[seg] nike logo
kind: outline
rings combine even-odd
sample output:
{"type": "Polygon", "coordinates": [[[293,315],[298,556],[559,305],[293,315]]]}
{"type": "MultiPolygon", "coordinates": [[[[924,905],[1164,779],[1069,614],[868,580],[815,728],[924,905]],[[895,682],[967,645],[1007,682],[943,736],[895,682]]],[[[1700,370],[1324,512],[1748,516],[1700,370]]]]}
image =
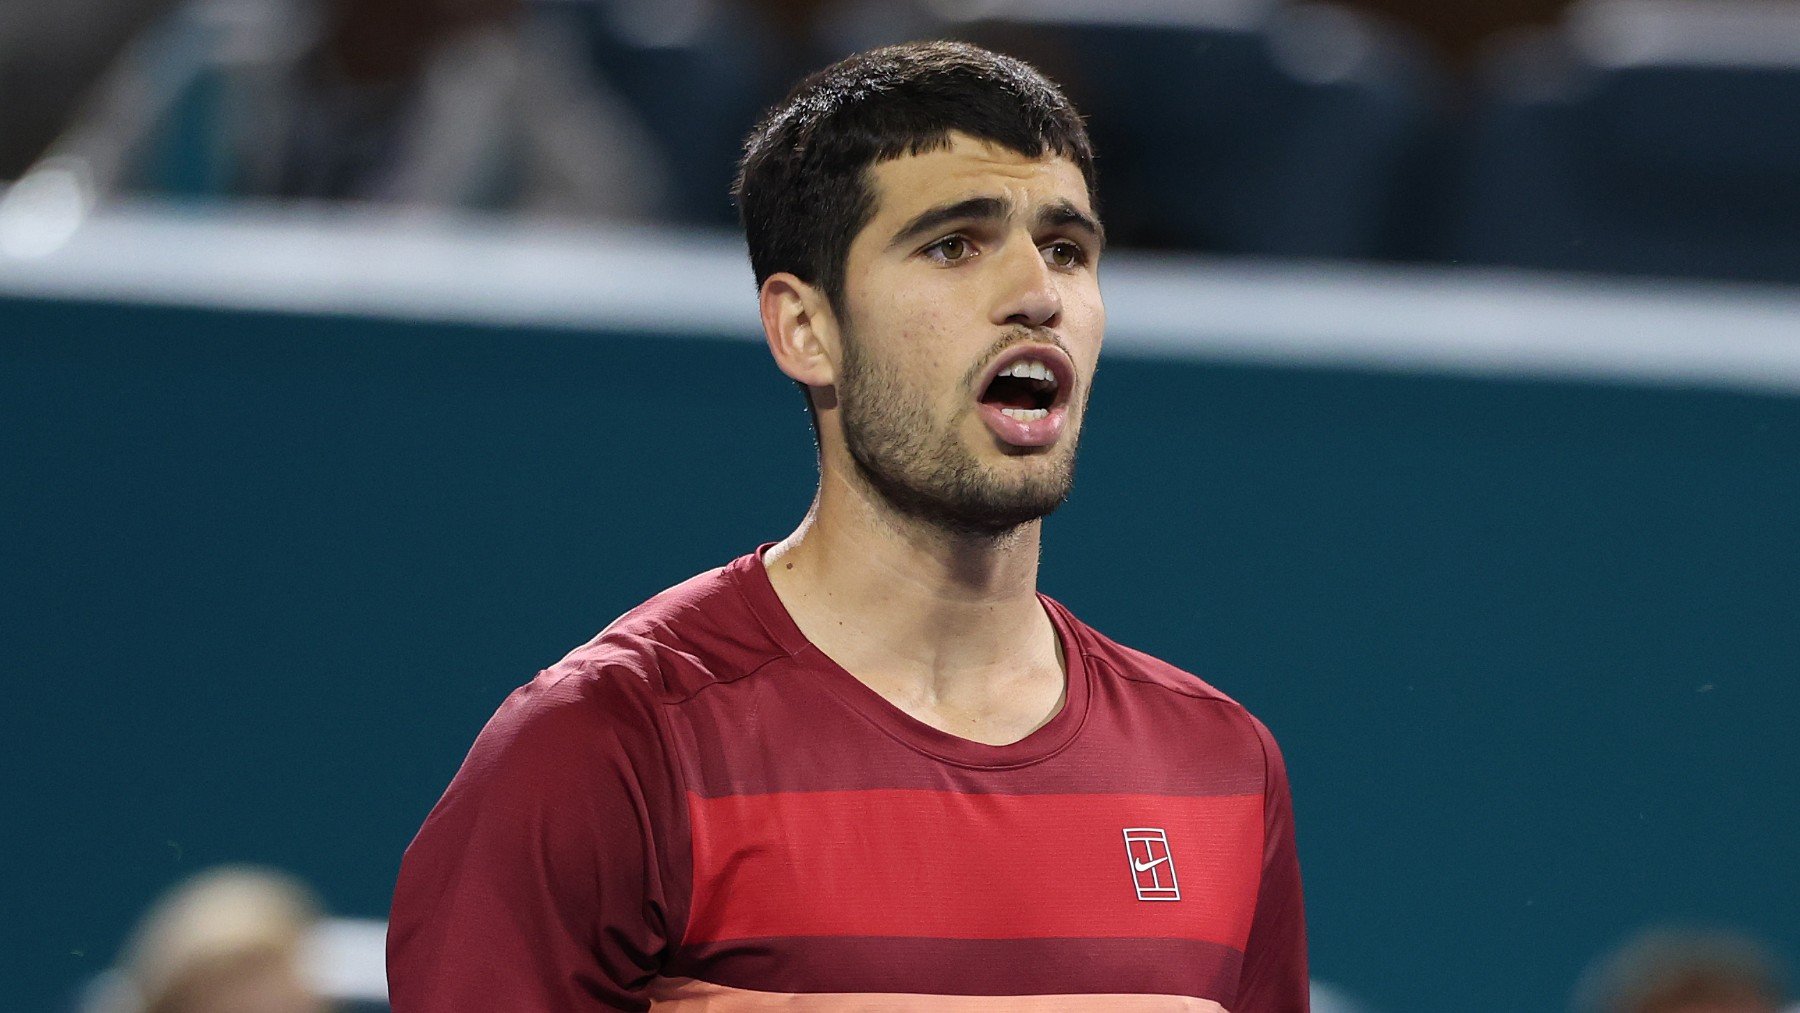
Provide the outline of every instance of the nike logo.
{"type": "Polygon", "coordinates": [[[1181,901],[1180,892],[1175,882],[1176,872],[1168,836],[1163,828],[1151,827],[1129,827],[1122,830],[1128,856],[1128,863],[1133,871],[1133,883],[1138,901],[1181,901]],[[1146,883],[1144,873],[1152,873],[1146,883]],[[1160,852],[1161,857],[1151,858],[1160,852]],[[1165,864],[1167,869],[1157,869],[1165,864]]]}

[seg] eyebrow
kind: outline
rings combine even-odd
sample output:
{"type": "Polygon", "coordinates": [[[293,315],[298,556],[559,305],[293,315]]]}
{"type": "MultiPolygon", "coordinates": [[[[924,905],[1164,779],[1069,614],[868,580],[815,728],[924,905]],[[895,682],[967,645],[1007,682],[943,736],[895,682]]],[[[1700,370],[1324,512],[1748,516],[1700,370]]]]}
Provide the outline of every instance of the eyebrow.
{"type": "MultiPolygon", "coordinates": [[[[933,207],[916,216],[895,234],[888,245],[892,249],[926,237],[956,223],[1003,220],[1011,215],[1012,205],[1000,197],[980,196],[933,207]]],[[[1085,232],[1097,248],[1103,249],[1105,244],[1104,229],[1094,218],[1063,197],[1045,206],[1037,213],[1035,225],[1038,230],[1069,229],[1085,232]]]]}
{"type": "Polygon", "coordinates": [[[986,220],[1002,220],[1009,216],[1011,208],[1008,202],[998,197],[985,196],[970,198],[930,208],[915,217],[897,232],[888,244],[890,249],[934,233],[953,223],[986,220]]]}
{"type": "Polygon", "coordinates": [[[1105,235],[1103,227],[1095,218],[1079,209],[1064,197],[1042,208],[1038,214],[1036,223],[1038,230],[1071,229],[1087,233],[1097,250],[1103,250],[1105,246],[1105,235]]]}

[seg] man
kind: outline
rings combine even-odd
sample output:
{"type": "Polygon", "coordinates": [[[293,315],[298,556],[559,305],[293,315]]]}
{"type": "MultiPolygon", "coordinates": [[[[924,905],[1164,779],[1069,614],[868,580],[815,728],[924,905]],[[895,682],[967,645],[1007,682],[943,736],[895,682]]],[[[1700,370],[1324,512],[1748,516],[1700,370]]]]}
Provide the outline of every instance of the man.
{"type": "Polygon", "coordinates": [[[309,888],[282,873],[253,867],[219,867],[197,875],[168,890],[141,919],[124,946],[119,965],[91,986],[80,1007],[86,1013],[216,1013],[252,1009],[261,1013],[329,1013],[337,1007],[321,994],[308,960],[324,913],[309,888]]]}
{"type": "Polygon", "coordinates": [[[1570,1007],[1576,1013],[1776,1013],[1786,1007],[1785,974],[1780,962],[1760,941],[1728,929],[1667,925],[1647,928],[1594,963],[1585,971],[1570,1007]]]}
{"type": "Polygon", "coordinates": [[[1028,65],[966,45],[927,43],[868,51],[809,78],[752,134],[737,187],[769,346],[779,368],[805,388],[817,427],[821,483],[812,509],[790,537],[657,595],[512,696],[486,729],[404,860],[390,930],[390,981],[396,1010],[646,1008],[1296,1011],[1307,1008],[1304,927],[1286,774],[1272,738],[1243,708],[1188,674],[1107,640],[1035,590],[1041,519],[1065,499],[1103,331],[1092,157],[1078,114],[1028,65]]]}

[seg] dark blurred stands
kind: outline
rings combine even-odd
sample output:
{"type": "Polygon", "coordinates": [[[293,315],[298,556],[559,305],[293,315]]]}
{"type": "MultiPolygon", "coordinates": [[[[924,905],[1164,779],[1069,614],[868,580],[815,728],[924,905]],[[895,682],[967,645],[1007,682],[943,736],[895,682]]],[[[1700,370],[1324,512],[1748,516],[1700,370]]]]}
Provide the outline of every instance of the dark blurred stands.
{"type": "Polygon", "coordinates": [[[1477,3],[1439,0],[1346,0],[1351,7],[1407,26],[1456,77],[1465,77],[1478,61],[1480,55],[1496,36],[1529,27],[1547,27],[1556,25],[1576,0],[1483,0],[1477,3]]]}
{"type": "Polygon", "coordinates": [[[1441,255],[1447,259],[1538,268],[1800,282],[1800,5],[1786,2],[1681,2],[1677,0],[1596,0],[1577,8],[1564,28],[1521,35],[1495,47],[1486,58],[1482,101],[1477,109],[1441,255]]]}
{"type": "Polygon", "coordinates": [[[8,0],[0,5],[0,180],[14,179],[43,152],[74,115],[80,97],[93,85],[129,40],[172,7],[178,0],[8,0]]]}
{"type": "Polygon", "coordinates": [[[967,37],[1034,60],[1062,82],[1090,119],[1099,153],[1103,212],[1119,245],[1259,255],[1464,263],[1800,283],[1800,0],[1516,0],[1484,6],[1360,0],[1350,5],[1289,0],[547,0],[192,0],[135,44],[42,165],[60,167],[101,201],[113,193],[340,198],[730,227],[734,216],[727,192],[742,138],[759,114],[804,73],[868,45],[932,36],[967,37]]]}
{"type": "Polygon", "coordinates": [[[273,197],[537,212],[575,217],[636,218],[657,212],[665,178],[654,144],[632,109],[595,84],[579,40],[519,0],[190,0],[129,46],[71,128],[51,148],[44,162],[76,173],[96,198],[136,192],[191,198],[273,197]]]}
{"type": "Polygon", "coordinates": [[[536,8],[584,40],[602,84],[629,100],[656,136],[669,166],[670,214],[692,224],[735,226],[737,214],[729,194],[744,137],[763,111],[783,97],[802,77],[847,55],[869,47],[941,34],[941,23],[923,4],[906,0],[537,0],[536,8]]]}
{"type": "Polygon", "coordinates": [[[1318,257],[1385,257],[1392,247],[1391,224],[1403,211],[1402,186],[1435,120],[1439,83],[1417,45],[1398,31],[1343,6],[1258,0],[1198,0],[1097,10],[1093,5],[1026,0],[986,5],[989,15],[959,27],[975,40],[1026,56],[1059,80],[1088,117],[1099,157],[1102,203],[1110,234],[1124,245],[1318,257]]]}

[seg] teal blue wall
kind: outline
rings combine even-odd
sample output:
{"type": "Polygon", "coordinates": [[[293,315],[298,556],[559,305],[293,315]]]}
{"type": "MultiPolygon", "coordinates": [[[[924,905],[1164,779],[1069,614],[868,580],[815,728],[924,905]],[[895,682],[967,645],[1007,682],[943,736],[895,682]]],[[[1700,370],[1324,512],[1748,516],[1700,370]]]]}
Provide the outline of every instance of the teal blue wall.
{"type": "MultiPolygon", "coordinates": [[[[269,862],[308,877],[340,914],[382,916],[400,851],[504,693],[652,591],[786,533],[809,501],[813,467],[804,409],[755,343],[0,301],[0,662],[7,672],[0,977],[15,1009],[51,1009],[112,957],[136,910],[181,876],[223,861],[269,862]]],[[[1667,916],[1724,918],[1800,950],[1800,524],[1800,398],[1113,359],[1101,371],[1074,500],[1048,524],[1043,586],[1101,629],[1194,670],[1253,707],[1282,738],[1293,773],[1318,973],[1390,1012],[1555,1009],[1586,959],[1637,924],[1667,916]]]]}

